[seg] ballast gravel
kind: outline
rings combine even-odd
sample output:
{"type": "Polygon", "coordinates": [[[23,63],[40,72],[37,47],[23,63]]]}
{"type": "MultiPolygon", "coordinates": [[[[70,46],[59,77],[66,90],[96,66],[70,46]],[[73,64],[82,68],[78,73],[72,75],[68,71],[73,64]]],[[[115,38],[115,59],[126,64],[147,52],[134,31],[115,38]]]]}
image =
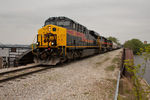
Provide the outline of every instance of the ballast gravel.
{"type": "Polygon", "coordinates": [[[121,55],[122,49],[120,49],[114,51],[82,59],[83,60],[73,61],[71,62],[66,64],[58,65],[57,67],[43,66],[41,67],[51,67],[43,71],[26,76],[10,81],[4,83],[0,83],[0,100],[113,100],[115,92],[116,84],[119,70],[118,63],[119,61],[116,62],[114,59],[117,57],[121,58],[121,55]],[[110,66],[115,67],[113,70],[109,70],[108,67],[112,67],[110,66]]]}

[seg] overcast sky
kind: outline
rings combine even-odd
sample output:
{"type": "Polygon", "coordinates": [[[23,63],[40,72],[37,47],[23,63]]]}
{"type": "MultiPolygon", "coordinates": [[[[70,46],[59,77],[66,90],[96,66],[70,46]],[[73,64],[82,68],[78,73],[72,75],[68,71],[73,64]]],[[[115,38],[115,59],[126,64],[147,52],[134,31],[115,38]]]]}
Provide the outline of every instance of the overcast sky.
{"type": "Polygon", "coordinates": [[[85,26],[89,29],[94,30],[100,34],[106,37],[112,36],[118,38],[121,43],[123,43],[127,40],[134,38],[140,39],[142,41],[146,40],[150,43],[150,0],[0,0],[0,42],[6,44],[30,44],[34,41],[33,40],[37,33],[38,29],[42,27],[44,23],[45,20],[50,17],[57,16],[65,16],[70,18],[76,21],[85,26]]]}

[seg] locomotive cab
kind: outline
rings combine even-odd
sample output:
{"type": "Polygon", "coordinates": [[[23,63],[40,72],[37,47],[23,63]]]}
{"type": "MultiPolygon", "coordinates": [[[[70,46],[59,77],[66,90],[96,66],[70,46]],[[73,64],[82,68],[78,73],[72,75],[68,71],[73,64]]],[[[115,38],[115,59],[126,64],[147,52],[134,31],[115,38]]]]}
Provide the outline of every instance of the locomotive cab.
{"type": "Polygon", "coordinates": [[[39,29],[37,37],[37,48],[55,48],[59,46],[65,46],[66,44],[66,29],[55,25],[47,25],[43,27],[44,28],[39,29]]]}
{"type": "Polygon", "coordinates": [[[35,53],[36,53],[35,57],[34,58],[34,62],[49,65],[56,65],[56,63],[60,62],[61,57],[63,56],[65,55],[63,55],[65,51],[64,47],[66,46],[66,30],[65,28],[50,24],[51,25],[47,25],[38,30],[37,41],[37,46],[36,46],[37,48],[35,53]]]}

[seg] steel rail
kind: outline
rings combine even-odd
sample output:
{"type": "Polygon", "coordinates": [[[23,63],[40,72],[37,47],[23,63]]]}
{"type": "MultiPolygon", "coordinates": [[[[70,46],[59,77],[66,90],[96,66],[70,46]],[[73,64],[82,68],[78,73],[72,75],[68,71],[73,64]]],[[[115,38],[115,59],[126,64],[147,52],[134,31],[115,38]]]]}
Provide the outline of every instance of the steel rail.
{"type": "Polygon", "coordinates": [[[1,71],[0,76],[11,73],[18,72],[24,70],[30,69],[36,67],[40,66],[38,65],[32,65],[27,67],[26,67],[13,70],[2,72],[1,71]]]}
{"type": "MultiPolygon", "coordinates": [[[[3,79],[0,79],[0,83],[1,83],[15,79],[25,76],[26,76],[39,72],[43,71],[47,69],[50,69],[52,67],[46,67],[32,71],[29,71],[24,73],[12,76],[5,78],[0,77],[3,79]]],[[[15,74],[15,73],[14,72],[14,74],[15,74]]]]}

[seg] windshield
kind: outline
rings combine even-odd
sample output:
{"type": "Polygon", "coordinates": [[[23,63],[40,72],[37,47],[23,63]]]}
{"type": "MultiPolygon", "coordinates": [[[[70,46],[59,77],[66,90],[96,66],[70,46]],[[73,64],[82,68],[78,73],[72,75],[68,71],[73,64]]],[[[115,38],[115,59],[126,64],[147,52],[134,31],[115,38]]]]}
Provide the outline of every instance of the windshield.
{"type": "Polygon", "coordinates": [[[70,22],[68,21],[58,21],[57,24],[59,26],[69,26],[70,24],[70,22]]]}
{"type": "Polygon", "coordinates": [[[45,26],[51,24],[56,25],[56,22],[52,21],[46,21],[45,24],[45,26]]]}
{"type": "Polygon", "coordinates": [[[55,25],[66,27],[70,26],[70,21],[66,21],[60,20],[62,21],[47,21],[45,22],[45,26],[50,24],[55,25]]]}

